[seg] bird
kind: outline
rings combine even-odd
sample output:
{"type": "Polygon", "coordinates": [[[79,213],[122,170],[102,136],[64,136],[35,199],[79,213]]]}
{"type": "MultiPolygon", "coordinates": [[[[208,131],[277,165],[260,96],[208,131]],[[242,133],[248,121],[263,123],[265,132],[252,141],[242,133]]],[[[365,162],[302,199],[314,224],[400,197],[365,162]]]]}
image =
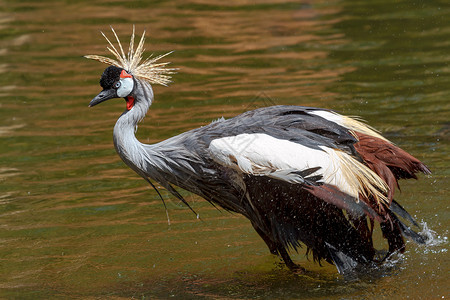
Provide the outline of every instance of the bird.
{"type": "Polygon", "coordinates": [[[88,55],[84,57],[107,64],[100,78],[101,92],[90,101],[89,108],[113,98],[124,98],[127,106],[114,125],[113,138],[115,149],[123,162],[152,186],[164,201],[156,185],[164,188],[190,208],[189,204],[175,187],[181,188],[202,197],[218,209],[240,214],[248,219],[271,253],[280,256],[285,265],[294,272],[306,271],[291,259],[292,252],[306,246],[306,253],[320,264],[324,261],[335,265],[339,274],[350,274],[358,270],[377,267],[391,254],[405,252],[405,237],[419,244],[426,244],[426,237],[418,233],[419,223],[393,198],[400,179],[417,179],[417,173],[432,174],[426,165],[382,136],[379,132],[359,118],[346,116],[329,109],[290,105],[279,105],[258,108],[227,119],[221,118],[205,126],[188,131],[154,144],[142,144],[135,136],[138,123],[144,118],[154,99],[152,86],[156,84],[167,86],[178,69],[167,67],[169,63],[158,61],[172,52],[143,60],[145,31],[134,48],[135,30],[134,26],[126,55],[116,31],[111,27],[115,39],[114,43],[102,32],[108,44],[107,48],[114,58],[97,55],[88,55]],[[388,250],[376,250],[372,237],[375,226],[380,226],[383,237],[387,242],[388,250]]]}

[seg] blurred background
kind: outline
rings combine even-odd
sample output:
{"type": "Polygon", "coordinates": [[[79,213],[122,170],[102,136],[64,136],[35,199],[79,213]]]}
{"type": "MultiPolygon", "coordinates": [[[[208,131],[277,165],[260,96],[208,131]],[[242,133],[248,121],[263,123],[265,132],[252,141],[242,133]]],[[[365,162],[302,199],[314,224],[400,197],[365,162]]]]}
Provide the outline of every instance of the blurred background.
{"type": "MultiPolygon", "coordinates": [[[[448,242],[449,211],[450,53],[450,7],[447,1],[329,0],[208,1],[204,0],[176,1],[53,1],[49,0],[27,1],[0,0],[0,238],[0,298],[169,298],[241,299],[256,298],[337,299],[436,299],[450,296],[448,242]],[[408,242],[406,254],[397,256],[390,271],[348,282],[338,275],[334,266],[325,263],[322,267],[307,259],[304,250],[293,256],[309,271],[306,275],[293,275],[268,250],[246,219],[214,208],[199,197],[182,191],[202,221],[164,190],[159,189],[167,203],[171,222],[169,226],[161,200],[152,189],[120,160],[112,145],[112,128],[125,106],[124,100],[113,100],[90,109],[87,104],[101,89],[98,82],[105,65],[82,58],[87,54],[109,55],[101,31],[111,37],[110,25],[114,27],[124,44],[128,45],[133,23],[138,36],[146,29],[146,56],[176,50],[167,59],[179,70],[169,87],[155,86],[155,101],[136,135],[144,143],[154,143],[222,117],[231,117],[250,109],[271,104],[290,104],[329,108],[348,115],[358,115],[383,132],[386,137],[427,164],[434,174],[430,177],[421,176],[418,181],[401,182],[402,192],[395,198],[422,223],[423,232],[431,236],[428,246],[408,242]]],[[[378,248],[386,247],[379,238],[378,248]]]]}

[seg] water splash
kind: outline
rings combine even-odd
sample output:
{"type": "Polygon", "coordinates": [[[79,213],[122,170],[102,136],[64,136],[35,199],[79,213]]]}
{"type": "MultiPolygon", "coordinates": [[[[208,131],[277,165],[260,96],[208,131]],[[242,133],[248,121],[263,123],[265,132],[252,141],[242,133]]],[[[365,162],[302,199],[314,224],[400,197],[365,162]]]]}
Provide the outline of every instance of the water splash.
{"type": "Polygon", "coordinates": [[[437,232],[428,227],[428,224],[422,220],[421,223],[422,230],[420,233],[426,240],[424,247],[423,253],[425,254],[432,253],[443,253],[448,251],[447,247],[443,247],[448,241],[448,237],[439,235],[437,232]]]}
{"type": "Polygon", "coordinates": [[[407,257],[404,253],[394,252],[386,258],[381,268],[386,271],[391,270],[394,268],[398,268],[401,269],[404,267],[403,263],[406,259],[407,261],[407,257]]]}
{"type": "MultiPolygon", "coordinates": [[[[387,251],[380,250],[377,255],[382,264],[374,264],[371,269],[364,268],[360,270],[357,267],[354,274],[346,275],[345,278],[346,281],[362,281],[367,280],[371,281],[375,279],[393,275],[409,267],[405,262],[409,259],[410,255],[409,252],[415,250],[407,250],[405,253],[395,252],[386,257],[387,251]]],[[[427,223],[422,220],[419,226],[423,229],[418,233],[425,239],[425,244],[417,245],[416,251],[420,252],[423,254],[432,254],[445,253],[449,250],[445,246],[448,240],[447,236],[440,235],[429,227],[427,223]]]]}

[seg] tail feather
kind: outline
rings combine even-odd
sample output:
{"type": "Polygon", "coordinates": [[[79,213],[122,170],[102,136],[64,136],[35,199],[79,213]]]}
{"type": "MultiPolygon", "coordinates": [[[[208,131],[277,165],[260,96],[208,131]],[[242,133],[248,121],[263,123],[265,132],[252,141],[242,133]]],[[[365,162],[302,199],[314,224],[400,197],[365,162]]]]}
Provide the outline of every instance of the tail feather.
{"type": "Polygon", "coordinates": [[[338,250],[334,247],[328,243],[325,243],[328,249],[328,251],[339,273],[339,274],[344,275],[350,272],[355,269],[358,265],[358,262],[357,262],[350,257],[345,254],[341,251],[338,250]]]}
{"type": "Polygon", "coordinates": [[[396,201],[394,200],[393,199],[390,207],[391,211],[403,218],[407,220],[417,227],[419,227],[419,225],[413,217],[396,201]]]}
{"type": "Polygon", "coordinates": [[[392,219],[393,217],[394,222],[397,223],[403,235],[407,237],[412,239],[415,242],[419,244],[425,244],[426,242],[426,238],[421,235],[413,230],[405,224],[398,219],[393,213],[391,216],[392,219]]]}
{"type": "MultiPolygon", "coordinates": [[[[396,216],[392,210],[389,210],[386,217],[386,221],[379,224],[382,230],[383,236],[387,239],[389,247],[388,255],[394,252],[398,252],[403,253],[405,249],[405,242],[403,237],[407,237],[419,244],[423,244],[426,242],[426,238],[421,235],[413,230],[405,224],[396,216]]],[[[409,214],[403,210],[402,214],[403,213],[409,214]]]]}

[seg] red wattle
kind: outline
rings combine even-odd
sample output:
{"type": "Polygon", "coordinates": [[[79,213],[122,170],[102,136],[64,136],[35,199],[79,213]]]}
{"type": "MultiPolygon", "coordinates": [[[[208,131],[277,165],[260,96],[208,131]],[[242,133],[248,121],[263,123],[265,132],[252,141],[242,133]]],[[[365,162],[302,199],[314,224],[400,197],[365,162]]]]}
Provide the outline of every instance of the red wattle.
{"type": "Polygon", "coordinates": [[[134,97],[130,96],[127,97],[127,103],[126,101],[127,105],[126,106],[127,110],[130,110],[134,105],[134,101],[135,101],[134,97]]]}

